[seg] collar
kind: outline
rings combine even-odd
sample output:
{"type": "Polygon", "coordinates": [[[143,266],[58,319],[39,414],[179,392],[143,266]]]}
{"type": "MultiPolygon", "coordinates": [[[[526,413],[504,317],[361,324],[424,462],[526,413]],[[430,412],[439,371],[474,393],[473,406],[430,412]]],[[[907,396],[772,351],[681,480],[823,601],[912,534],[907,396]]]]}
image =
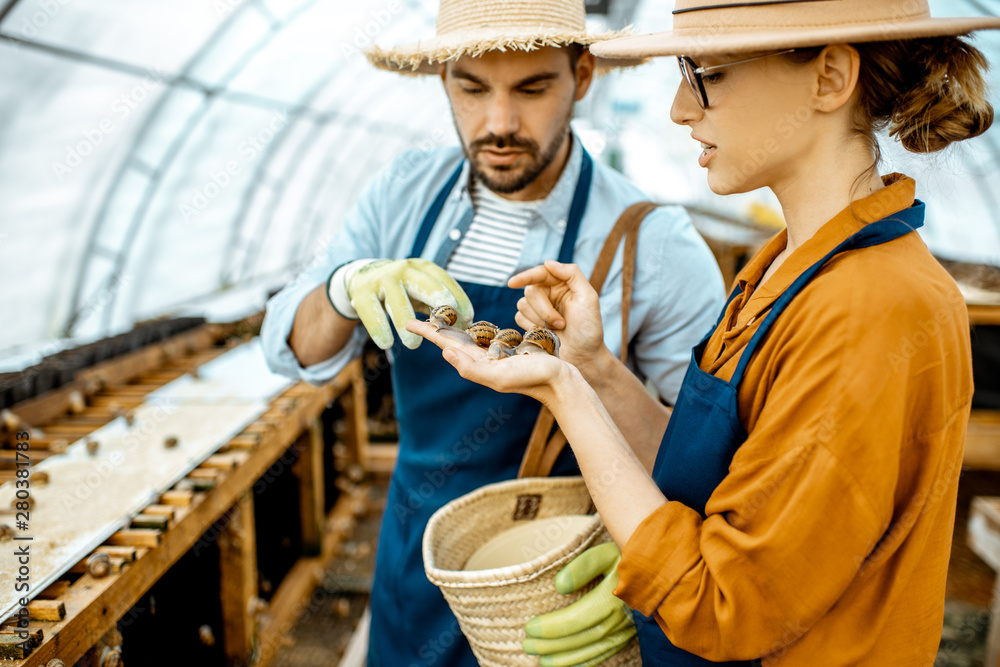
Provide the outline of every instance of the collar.
{"type": "MultiPolygon", "coordinates": [[[[583,145],[571,129],[570,133],[571,149],[568,159],[556,184],[545,198],[535,202],[534,217],[541,219],[553,229],[561,231],[565,229],[567,218],[580,174],[583,158],[583,145]]],[[[468,160],[464,160],[459,182],[465,184],[460,188],[455,188],[449,197],[449,202],[455,204],[465,202],[468,206],[472,205],[471,193],[473,185],[472,173],[468,160]]]]}
{"type": "Polygon", "coordinates": [[[913,205],[915,194],[915,181],[905,175],[894,173],[883,177],[884,188],[864,198],[854,202],[826,223],[807,241],[790,255],[761,288],[755,288],[775,258],[787,247],[787,230],[783,230],[769,241],[741,272],[738,283],[744,293],[736,299],[740,302],[736,324],[730,330],[730,335],[737,335],[790,286],[798,276],[848,238],[868,224],[882,219],[913,205]]]}

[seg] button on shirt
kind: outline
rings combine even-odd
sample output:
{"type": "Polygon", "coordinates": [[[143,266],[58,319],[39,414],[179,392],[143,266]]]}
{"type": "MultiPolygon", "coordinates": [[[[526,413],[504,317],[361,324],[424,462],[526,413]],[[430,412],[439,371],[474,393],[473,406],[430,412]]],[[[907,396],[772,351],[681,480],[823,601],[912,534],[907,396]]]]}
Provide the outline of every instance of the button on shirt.
{"type": "MultiPolygon", "coordinates": [[[[633,608],[655,618],[674,645],[714,661],[765,657],[764,665],[931,665],[939,644],[958,481],[972,392],[969,328],[966,307],[957,286],[914,232],[882,245],[841,253],[828,262],[775,322],[748,365],[738,392],[739,415],[749,436],[735,454],[727,475],[706,504],[706,516],[670,499],[641,523],[624,547],[616,593],[633,608]]],[[[757,254],[737,278],[744,292],[732,301],[708,343],[700,365],[703,370],[728,381],[751,337],[778,296],[806,269],[864,226],[913,204],[914,180],[893,174],[884,179],[886,187],[852,206],[833,218],[791,254],[764,284],[757,287],[774,258],[786,248],[787,234],[782,231],[757,254]]]]}
{"type": "MultiPolygon", "coordinates": [[[[404,153],[376,177],[361,195],[320,262],[304,271],[297,279],[269,301],[261,335],[263,351],[272,371],[318,384],[330,380],[359,353],[367,334],[360,325],[348,345],[330,360],[302,368],[287,342],[298,306],[308,293],[325,282],[335,267],[357,258],[407,258],[420,224],[432,201],[463,157],[459,147],[404,153]]],[[[691,348],[712,326],[725,296],[717,264],[682,207],[664,205],[650,214],[640,231],[629,333],[632,343],[631,366],[655,385],[665,400],[674,401],[689,360],[691,348]]],[[[589,199],[574,250],[574,260],[588,276],[611,227],[627,206],[648,197],[617,171],[595,162],[589,199]]],[[[535,208],[515,271],[525,270],[557,256],[582,161],[582,147],[575,135],[569,159],[553,190],[535,208]]],[[[470,170],[466,162],[457,185],[449,195],[421,256],[444,267],[470,225],[474,214],[469,188],[470,170]]],[[[600,301],[607,347],[617,355],[621,345],[621,249],[606,281],[600,301]]]]}

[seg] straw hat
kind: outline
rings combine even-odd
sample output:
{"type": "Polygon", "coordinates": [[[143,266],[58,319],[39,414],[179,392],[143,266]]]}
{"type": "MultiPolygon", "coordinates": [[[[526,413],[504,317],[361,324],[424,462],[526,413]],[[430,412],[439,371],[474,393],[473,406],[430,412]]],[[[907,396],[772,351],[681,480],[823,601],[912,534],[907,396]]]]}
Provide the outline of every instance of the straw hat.
{"type": "MultiPolygon", "coordinates": [[[[371,63],[382,69],[409,74],[438,74],[438,64],[468,55],[474,57],[493,50],[518,50],[529,51],[549,46],[563,47],[573,43],[588,45],[629,34],[629,30],[588,32],[585,23],[585,9],[583,0],[441,0],[434,37],[408,45],[385,50],[376,46],[369,48],[365,53],[371,63]]],[[[601,70],[640,64],[644,59],[617,59],[611,62],[598,57],[596,67],[601,70]]]]}
{"type": "Polygon", "coordinates": [[[797,47],[824,46],[828,44],[883,41],[962,34],[979,29],[1000,29],[1000,17],[931,18],[927,0],[676,0],[673,16],[673,30],[625,37],[593,46],[592,52],[603,58],[627,58],[678,55],[692,56],[760,51],[797,47]]]}

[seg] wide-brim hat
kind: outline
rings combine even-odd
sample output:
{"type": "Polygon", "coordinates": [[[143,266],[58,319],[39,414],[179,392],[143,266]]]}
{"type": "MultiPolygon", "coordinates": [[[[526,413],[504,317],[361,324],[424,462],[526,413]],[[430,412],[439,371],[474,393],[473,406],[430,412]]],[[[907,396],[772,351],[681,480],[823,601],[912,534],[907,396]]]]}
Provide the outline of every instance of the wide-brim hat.
{"type": "MultiPolygon", "coordinates": [[[[628,29],[617,31],[587,31],[584,0],[441,0],[434,37],[408,45],[387,49],[374,46],[365,51],[368,60],[380,69],[409,74],[437,74],[439,64],[465,56],[478,57],[489,51],[529,51],[549,46],[562,47],[575,43],[589,46],[631,33],[628,29]]],[[[601,71],[641,64],[645,60],[628,58],[609,60],[597,57],[596,68],[601,71]]]]}
{"type": "Polygon", "coordinates": [[[624,37],[594,45],[591,50],[600,58],[629,58],[680,55],[692,56],[777,50],[786,48],[824,46],[829,44],[885,41],[964,34],[979,29],[1000,29],[1000,17],[931,18],[927,0],[747,0],[677,0],[673,12],[673,30],[624,37]]]}

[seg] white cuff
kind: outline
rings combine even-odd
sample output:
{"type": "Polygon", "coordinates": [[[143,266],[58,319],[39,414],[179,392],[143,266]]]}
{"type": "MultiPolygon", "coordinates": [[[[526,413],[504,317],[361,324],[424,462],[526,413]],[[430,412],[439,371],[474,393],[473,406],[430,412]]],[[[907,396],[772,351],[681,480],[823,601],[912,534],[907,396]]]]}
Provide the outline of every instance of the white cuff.
{"type": "Polygon", "coordinates": [[[331,305],[338,314],[347,319],[354,320],[359,320],[357,310],[353,307],[347,288],[350,280],[354,273],[363,266],[378,260],[369,258],[355,260],[342,265],[333,271],[327,282],[327,295],[331,305]]]}

